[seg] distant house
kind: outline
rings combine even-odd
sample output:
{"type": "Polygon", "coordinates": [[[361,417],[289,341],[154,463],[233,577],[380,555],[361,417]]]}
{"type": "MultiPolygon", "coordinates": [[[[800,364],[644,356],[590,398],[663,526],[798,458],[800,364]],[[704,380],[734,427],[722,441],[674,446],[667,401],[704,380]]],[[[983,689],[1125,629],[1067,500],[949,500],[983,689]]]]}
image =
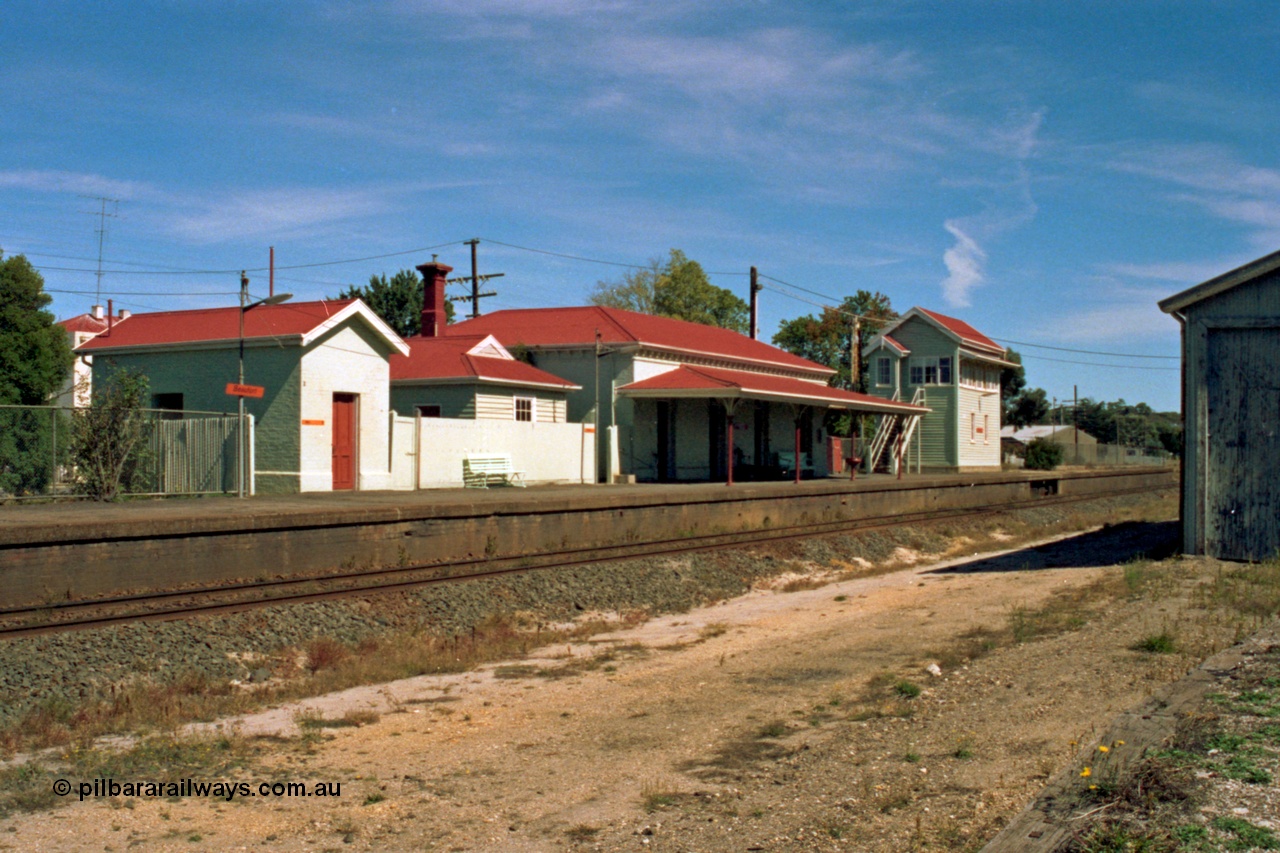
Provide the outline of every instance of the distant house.
{"type": "Polygon", "coordinates": [[[830,407],[902,418],[917,418],[925,410],[909,404],[836,389],[826,384],[835,371],[739,333],[680,320],[597,306],[499,311],[449,326],[446,335],[493,336],[509,349],[526,351],[537,368],[581,386],[567,395],[567,419],[599,425],[598,479],[605,482],[620,475],[644,481],[727,480],[731,464],[737,476],[780,479],[797,475],[825,476],[827,468],[821,413],[830,407]]]}
{"type": "Polygon", "coordinates": [[[567,419],[566,397],[569,392],[581,390],[579,386],[515,359],[493,336],[451,336],[445,337],[414,337],[407,340],[409,354],[392,356],[390,367],[392,408],[401,415],[419,415],[430,418],[490,419],[553,423],[564,423],[567,419]]]}
{"type": "MultiPolygon", "coordinates": [[[[265,304],[244,313],[244,383],[264,388],[261,399],[246,398],[246,410],[255,419],[256,490],[263,493],[390,488],[391,482],[388,459],[389,361],[393,355],[408,355],[409,347],[360,300],[265,304]]],[[[107,335],[97,335],[78,347],[77,354],[91,357],[95,381],[108,371],[134,369],[148,376],[152,407],[178,411],[235,412],[237,400],[227,394],[227,384],[238,381],[239,307],[134,314],[107,335]]]]}
{"type": "Polygon", "coordinates": [[[1181,507],[1184,552],[1228,559],[1257,560],[1280,554],[1280,384],[1277,380],[1277,355],[1280,351],[1280,252],[1275,252],[1161,301],[1159,307],[1179,321],[1182,331],[1184,444],[1181,507]]]}
{"type": "Polygon", "coordinates": [[[1004,348],[962,320],[915,306],[870,339],[861,351],[869,369],[868,391],[877,397],[918,403],[929,408],[916,435],[912,458],[918,456],[922,469],[938,471],[973,471],[1001,468],[1000,429],[1000,372],[1009,365],[1004,348]]]}
{"type": "MultiPolygon", "coordinates": [[[[90,311],[57,323],[66,332],[70,346],[74,350],[92,338],[107,332],[110,327],[122,322],[130,316],[130,312],[122,309],[117,317],[107,318],[102,305],[94,305],[90,311]]],[[[77,352],[70,373],[55,399],[55,404],[64,408],[88,406],[91,399],[92,355],[77,352]]]]}

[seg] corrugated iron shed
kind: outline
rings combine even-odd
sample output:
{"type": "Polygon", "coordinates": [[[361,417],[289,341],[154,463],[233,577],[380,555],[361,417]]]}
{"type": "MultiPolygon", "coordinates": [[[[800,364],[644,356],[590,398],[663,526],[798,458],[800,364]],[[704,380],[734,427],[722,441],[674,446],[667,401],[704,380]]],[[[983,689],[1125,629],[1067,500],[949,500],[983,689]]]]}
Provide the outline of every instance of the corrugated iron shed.
{"type": "Polygon", "coordinates": [[[1238,560],[1259,560],[1280,554],[1280,252],[1276,252],[1161,301],[1159,306],[1179,320],[1182,326],[1184,447],[1181,509],[1184,552],[1238,560]]]}

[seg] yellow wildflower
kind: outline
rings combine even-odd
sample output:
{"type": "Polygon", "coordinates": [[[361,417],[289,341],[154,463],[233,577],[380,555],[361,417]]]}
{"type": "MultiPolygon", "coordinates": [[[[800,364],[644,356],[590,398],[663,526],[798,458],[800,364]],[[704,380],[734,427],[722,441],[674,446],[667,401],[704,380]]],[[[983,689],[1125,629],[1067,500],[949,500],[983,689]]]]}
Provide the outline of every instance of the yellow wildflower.
{"type": "Polygon", "coordinates": [[[1080,774],[1081,777],[1086,778],[1091,776],[1091,767],[1084,767],[1080,774]]]}
{"type": "Polygon", "coordinates": [[[1098,751],[1104,753],[1109,752],[1109,747],[1102,745],[1098,745],[1098,751]]]}

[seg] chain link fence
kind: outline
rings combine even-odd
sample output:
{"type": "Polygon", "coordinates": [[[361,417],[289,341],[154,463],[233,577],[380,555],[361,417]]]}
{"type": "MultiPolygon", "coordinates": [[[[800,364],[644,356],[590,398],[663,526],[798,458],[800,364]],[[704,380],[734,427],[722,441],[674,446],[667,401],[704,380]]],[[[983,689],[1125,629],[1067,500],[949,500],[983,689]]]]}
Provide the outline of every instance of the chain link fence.
{"type": "MultiPolygon", "coordinates": [[[[1062,466],[1103,467],[1140,465],[1157,466],[1172,464],[1176,459],[1175,455],[1163,449],[1131,447],[1117,444],[1082,444],[1064,443],[1059,445],[1063,450],[1062,466]]],[[[1004,449],[1004,461],[1007,466],[1018,467],[1024,463],[1025,448],[1010,447],[1007,443],[1004,449]]]]}
{"type": "MultiPolygon", "coordinates": [[[[178,495],[233,494],[239,489],[237,448],[241,446],[238,416],[215,412],[144,409],[140,440],[126,452],[120,492],[135,495],[178,495]]],[[[0,500],[87,496],[81,450],[84,441],[77,420],[86,411],[69,407],[0,405],[0,500]]],[[[95,436],[96,440],[110,447],[115,436],[95,436]]]]}

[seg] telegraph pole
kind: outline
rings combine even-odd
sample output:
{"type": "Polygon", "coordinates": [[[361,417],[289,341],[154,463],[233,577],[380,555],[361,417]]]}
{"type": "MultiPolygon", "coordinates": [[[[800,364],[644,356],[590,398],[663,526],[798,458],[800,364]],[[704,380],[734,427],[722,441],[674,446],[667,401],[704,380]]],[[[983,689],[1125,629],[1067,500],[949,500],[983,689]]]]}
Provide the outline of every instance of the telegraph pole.
{"type": "Polygon", "coordinates": [[[493,291],[481,293],[479,289],[480,282],[487,282],[492,279],[503,277],[505,273],[498,273],[479,275],[477,267],[477,248],[479,241],[478,237],[464,242],[471,247],[471,276],[446,280],[446,283],[462,283],[471,282],[471,292],[470,297],[452,297],[450,301],[463,301],[469,298],[473,309],[467,318],[474,319],[480,317],[479,302],[481,298],[498,295],[493,291]]]}
{"type": "Polygon", "coordinates": [[[750,338],[754,340],[758,338],[758,294],[762,288],[759,284],[757,267],[753,266],[750,267],[750,298],[749,302],[750,310],[750,317],[749,321],[750,325],[749,334],[750,338]]]}

